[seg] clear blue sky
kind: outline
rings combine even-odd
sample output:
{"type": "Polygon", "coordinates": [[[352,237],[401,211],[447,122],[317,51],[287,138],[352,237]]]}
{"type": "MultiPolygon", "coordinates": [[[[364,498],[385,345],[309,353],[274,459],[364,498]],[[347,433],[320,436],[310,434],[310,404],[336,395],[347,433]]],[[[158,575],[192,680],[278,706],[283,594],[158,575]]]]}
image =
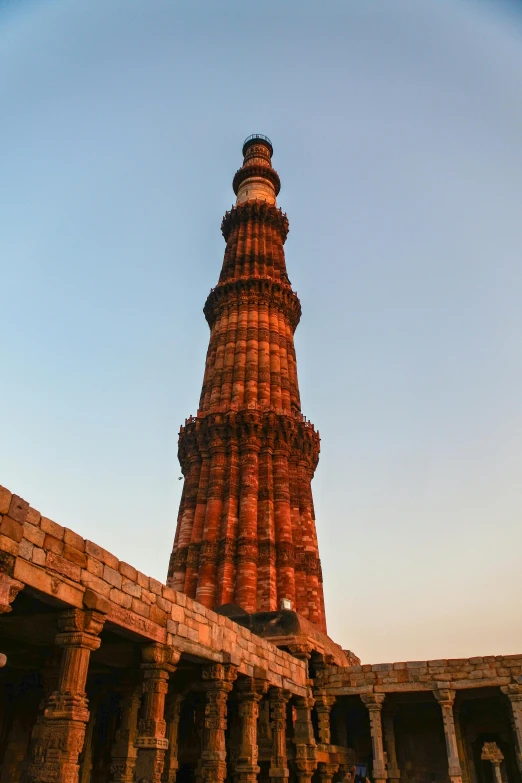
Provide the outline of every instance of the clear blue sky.
{"type": "Polygon", "coordinates": [[[304,309],[296,340],[303,411],[321,431],[322,455],[313,484],[330,634],[368,662],[522,652],[521,594],[522,506],[522,216],[522,20],[512,3],[456,0],[286,0],[206,2],[159,0],[36,0],[0,4],[0,122],[1,410],[0,481],[41,511],[164,581],[182,484],[176,455],[178,427],[197,407],[209,334],[201,306],[219,274],[224,248],[219,221],[233,200],[231,185],[244,137],[255,131],[271,136],[283,187],[278,201],[291,219],[286,264],[304,309]]]}

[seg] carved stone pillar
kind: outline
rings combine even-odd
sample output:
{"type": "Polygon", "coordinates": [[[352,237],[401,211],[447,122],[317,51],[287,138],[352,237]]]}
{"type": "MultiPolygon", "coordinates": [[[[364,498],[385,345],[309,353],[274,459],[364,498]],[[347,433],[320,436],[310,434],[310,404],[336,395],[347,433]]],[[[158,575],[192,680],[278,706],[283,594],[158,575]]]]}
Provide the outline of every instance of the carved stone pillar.
{"type": "Polygon", "coordinates": [[[514,731],[516,756],[519,769],[522,776],[522,686],[514,683],[501,688],[502,692],[508,697],[511,707],[512,726],[514,731]]]}
{"type": "Polygon", "coordinates": [[[96,721],[96,714],[102,693],[98,693],[96,697],[92,698],[89,705],[90,709],[90,717],[86,729],[82,754],[82,759],[80,767],[79,778],[80,783],[90,783],[91,779],[93,748],[93,734],[96,721]]]}
{"type": "Polygon", "coordinates": [[[239,704],[238,709],[241,726],[241,731],[239,751],[235,767],[235,777],[236,783],[255,783],[260,770],[258,765],[257,722],[259,711],[259,703],[268,686],[266,679],[262,678],[247,678],[238,681],[236,694],[239,704]]]}
{"type": "Polygon", "coordinates": [[[227,709],[227,699],[237,675],[237,667],[231,664],[217,664],[202,668],[202,678],[206,686],[206,698],[205,713],[202,737],[202,747],[197,775],[197,779],[205,783],[222,783],[226,776],[226,752],[225,737],[227,709]]]}
{"type": "Polygon", "coordinates": [[[269,691],[270,714],[272,734],[272,754],[269,773],[271,783],[282,783],[284,779],[289,777],[286,747],[286,707],[291,695],[291,693],[280,688],[271,687],[269,691]]]}
{"type": "Polygon", "coordinates": [[[111,783],[133,783],[136,764],[137,750],[134,744],[137,736],[138,716],[140,702],[141,688],[131,686],[123,692],[121,708],[121,724],[116,732],[115,741],[111,750],[111,783]]]}
{"type": "Polygon", "coordinates": [[[434,691],[435,697],[441,706],[448,759],[449,776],[452,783],[462,783],[462,772],[458,752],[458,748],[453,711],[453,705],[455,698],[455,691],[446,688],[434,691]]]}
{"type": "MultiPolygon", "coordinates": [[[[20,770],[20,766],[23,761],[28,737],[28,733],[20,714],[15,712],[10,728],[7,739],[7,743],[4,750],[2,763],[0,767],[0,781],[19,781],[20,770]]],[[[19,694],[15,701],[19,702],[19,694]]]]}
{"type": "Polygon", "coordinates": [[[374,783],[381,781],[385,781],[388,777],[386,769],[386,759],[384,751],[382,728],[381,715],[383,703],[385,698],[385,694],[372,693],[360,695],[362,700],[369,712],[373,757],[373,777],[374,783]]]}
{"type": "Polygon", "coordinates": [[[178,766],[178,737],[180,714],[184,696],[178,693],[173,695],[169,700],[165,711],[167,724],[166,733],[169,744],[164,770],[162,778],[162,783],[175,783],[178,766]]]}
{"type": "MultiPolygon", "coordinates": [[[[88,704],[85,691],[90,653],[98,648],[101,642],[99,635],[105,622],[105,614],[100,611],[73,609],[62,613],[58,619],[59,632],[54,643],[63,648],[57,688],[47,700],[42,721],[35,728],[31,752],[31,761],[28,766],[28,780],[32,783],[77,783],[79,770],[78,757],[83,747],[86,728],[89,718],[88,704]]],[[[105,608],[106,603],[99,599],[98,606],[105,608]]]]}
{"type": "Polygon", "coordinates": [[[319,740],[320,744],[331,745],[331,737],[330,714],[332,708],[335,703],[335,697],[328,695],[322,690],[314,691],[315,707],[318,718],[319,740]]]}
{"type": "Polygon", "coordinates": [[[44,735],[44,713],[45,707],[50,696],[56,688],[58,683],[61,664],[62,650],[58,647],[52,648],[50,657],[45,661],[40,670],[40,674],[43,688],[43,694],[38,707],[38,713],[35,724],[31,732],[31,739],[24,759],[19,768],[20,780],[24,783],[29,782],[28,772],[32,762],[34,746],[40,744],[44,735]]]}
{"type": "Polygon", "coordinates": [[[500,769],[500,765],[505,758],[495,742],[485,742],[482,748],[481,755],[481,759],[484,761],[489,761],[492,765],[494,779],[495,783],[502,783],[502,777],[500,769]]]}
{"type": "Polygon", "coordinates": [[[317,767],[317,762],[316,745],[311,717],[311,711],[314,705],[314,701],[310,691],[309,695],[301,697],[296,697],[294,701],[296,712],[296,719],[294,729],[294,738],[297,772],[297,776],[299,783],[310,783],[313,774],[317,767]]]}
{"type": "Polygon", "coordinates": [[[386,751],[387,769],[387,773],[390,783],[398,783],[400,776],[400,771],[398,765],[396,753],[396,746],[393,710],[384,710],[382,718],[386,751]]]}
{"type": "Polygon", "coordinates": [[[339,768],[339,764],[333,764],[321,762],[318,765],[317,770],[320,782],[321,783],[331,783],[333,776],[337,772],[339,768]]]}
{"type": "Polygon", "coordinates": [[[462,779],[463,783],[471,783],[472,779],[470,776],[469,761],[466,749],[465,741],[463,736],[460,718],[460,706],[455,704],[453,708],[458,754],[460,760],[462,775],[462,779]]]}
{"type": "Polygon", "coordinates": [[[18,594],[23,589],[24,584],[7,575],[6,573],[0,573],[0,614],[8,613],[12,611],[11,603],[12,603],[18,594]]]}
{"type": "Polygon", "coordinates": [[[170,646],[159,644],[151,644],[142,648],[142,663],[141,667],[144,673],[143,692],[141,715],[138,725],[138,734],[134,743],[138,751],[136,762],[136,780],[144,778],[151,783],[161,783],[161,779],[168,742],[165,736],[166,730],[166,722],[164,718],[165,699],[168,688],[169,675],[174,671],[180,656],[179,652],[170,646]]]}

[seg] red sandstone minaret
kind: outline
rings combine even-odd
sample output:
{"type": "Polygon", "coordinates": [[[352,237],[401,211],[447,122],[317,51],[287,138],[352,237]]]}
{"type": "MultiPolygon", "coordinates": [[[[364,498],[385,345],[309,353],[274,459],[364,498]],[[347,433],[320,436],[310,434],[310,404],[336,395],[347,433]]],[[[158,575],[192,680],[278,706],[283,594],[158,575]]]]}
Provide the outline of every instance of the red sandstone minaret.
{"type": "Polygon", "coordinates": [[[211,331],[198,414],[187,420],[179,435],[179,458],[185,479],[167,584],[212,609],[231,602],[251,613],[288,608],[287,599],[294,610],[326,632],[323,591],[311,489],[311,482],[319,456],[319,435],[301,413],[293,335],[300,318],[301,306],[287,276],[283,246],[288,232],[288,219],[275,204],[281,181],[271,164],[272,144],[265,136],[253,135],[243,145],[244,163],[234,176],[233,188],[238,200],[222,221],[222,232],[227,244],[218,285],[210,292],[203,310],[211,331]]]}

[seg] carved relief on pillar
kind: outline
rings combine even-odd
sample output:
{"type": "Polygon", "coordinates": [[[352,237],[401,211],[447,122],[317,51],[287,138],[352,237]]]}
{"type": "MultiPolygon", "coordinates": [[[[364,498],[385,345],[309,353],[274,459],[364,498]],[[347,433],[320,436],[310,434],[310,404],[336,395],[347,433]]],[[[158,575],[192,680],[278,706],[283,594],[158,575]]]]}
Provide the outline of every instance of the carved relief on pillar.
{"type": "Polygon", "coordinates": [[[259,711],[259,702],[267,689],[268,685],[266,677],[246,678],[238,681],[236,689],[236,698],[238,702],[238,710],[240,722],[240,735],[239,752],[236,760],[235,771],[235,780],[239,783],[255,783],[260,770],[257,764],[258,758],[257,723],[259,711]]]}
{"type": "Polygon", "coordinates": [[[448,759],[448,765],[449,777],[453,783],[462,783],[462,771],[458,751],[458,747],[453,710],[453,706],[455,698],[455,691],[447,688],[443,688],[433,692],[441,708],[448,759]]]}
{"type": "Polygon", "coordinates": [[[166,737],[169,743],[162,778],[162,783],[175,783],[178,766],[178,739],[179,725],[182,703],[183,705],[184,695],[180,693],[176,693],[167,697],[167,702],[165,710],[166,724],[166,737]]]}
{"type": "Polygon", "coordinates": [[[201,753],[196,777],[203,783],[222,783],[226,776],[226,756],[225,733],[227,722],[227,699],[237,675],[237,667],[231,664],[215,664],[202,668],[202,678],[205,686],[206,696],[205,712],[202,737],[201,753]]]}
{"type": "Polygon", "coordinates": [[[334,775],[339,769],[339,764],[333,764],[322,762],[318,764],[317,770],[320,782],[321,783],[331,783],[334,775]]]}
{"type": "MultiPolygon", "coordinates": [[[[99,636],[105,621],[105,614],[100,611],[73,609],[62,613],[58,619],[58,633],[54,642],[62,649],[62,654],[57,687],[47,699],[42,720],[37,723],[33,732],[30,754],[31,758],[27,771],[27,779],[32,783],[77,783],[79,770],[78,757],[83,748],[86,728],[89,718],[88,704],[85,691],[90,653],[98,648],[101,642],[99,636]]],[[[106,603],[101,599],[96,602],[104,609],[106,603]]]]}
{"type": "Polygon", "coordinates": [[[271,783],[280,783],[281,779],[289,777],[286,746],[286,711],[287,705],[292,693],[281,688],[271,687],[268,693],[270,708],[270,718],[272,733],[272,753],[269,774],[271,783]]]}
{"type": "Polygon", "coordinates": [[[511,720],[513,729],[517,762],[521,776],[522,774],[522,685],[513,683],[507,686],[501,687],[502,692],[508,697],[511,709],[511,720]]]}
{"type": "Polygon", "coordinates": [[[141,687],[130,686],[123,691],[122,697],[120,725],[116,732],[115,741],[111,750],[111,783],[133,783],[136,764],[137,750],[134,743],[137,736],[138,716],[141,698],[141,687]]]}
{"type": "Polygon", "coordinates": [[[151,644],[142,648],[142,662],[141,667],[144,673],[142,705],[140,719],[138,725],[138,735],[135,739],[134,744],[137,749],[136,772],[136,779],[146,778],[151,783],[161,783],[166,751],[169,743],[166,737],[166,723],[164,715],[165,705],[165,699],[168,689],[169,676],[175,669],[180,657],[180,653],[170,646],[161,644],[151,644]]]}
{"type": "Polygon", "coordinates": [[[9,576],[5,573],[0,573],[0,614],[8,613],[12,611],[11,605],[20,591],[23,589],[24,585],[23,583],[9,576]]]}
{"type": "Polygon", "coordinates": [[[295,760],[297,771],[297,775],[299,783],[310,783],[312,777],[317,767],[317,752],[311,715],[311,711],[314,705],[314,700],[309,689],[308,695],[295,697],[294,702],[296,713],[296,718],[294,728],[295,760]]]}
{"type": "Polygon", "coordinates": [[[386,752],[387,769],[388,779],[391,783],[398,783],[400,779],[400,772],[397,759],[396,750],[395,730],[394,719],[394,712],[392,708],[385,708],[383,712],[382,719],[386,752]]]}
{"type": "Polygon", "coordinates": [[[376,783],[387,779],[386,758],[384,750],[381,715],[385,694],[371,693],[369,694],[361,694],[361,699],[369,711],[370,726],[373,756],[373,778],[376,783]]]}
{"type": "Polygon", "coordinates": [[[335,696],[328,695],[321,689],[314,690],[315,707],[318,718],[319,740],[320,744],[331,745],[331,737],[330,714],[332,708],[335,703],[335,696]]]}

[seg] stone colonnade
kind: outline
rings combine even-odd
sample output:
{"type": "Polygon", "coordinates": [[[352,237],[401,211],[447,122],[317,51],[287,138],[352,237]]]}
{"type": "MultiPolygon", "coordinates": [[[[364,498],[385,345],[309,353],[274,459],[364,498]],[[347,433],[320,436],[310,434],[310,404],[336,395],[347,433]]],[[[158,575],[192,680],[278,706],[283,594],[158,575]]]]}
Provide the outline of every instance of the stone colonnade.
{"type": "MultiPolygon", "coordinates": [[[[272,741],[268,774],[271,783],[282,783],[289,776],[288,741],[288,706],[291,699],[295,716],[293,733],[295,777],[299,783],[309,783],[318,764],[311,713],[314,703],[309,685],[303,697],[269,683],[267,671],[254,666],[254,677],[242,676],[234,663],[201,663],[200,678],[194,686],[201,701],[198,762],[193,774],[197,783],[222,783],[231,776],[235,783],[255,783],[260,772],[258,761],[258,727],[259,703],[265,696],[272,741]],[[239,733],[236,756],[231,771],[227,729],[229,702],[232,697],[237,710],[239,733]]],[[[86,690],[91,654],[102,645],[101,634],[109,607],[107,600],[89,591],[84,609],[67,609],[57,616],[58,631],[54,643],[61,651],[61,659],[53,671],[53,685],[42,701],[40,713],[32,730],[27,757],[20,760],[17,779],[26,783],[89,783],[97,778],[93,763],[93,714],[99,707],[99,699],[88,701],[86,690]]],[[[110,753],[110,783],[132,783],[143,779],[150,783],[174,783],[178,770],[178,733],[182,705],[186,694],[173,692],[171,680],[181,656],[179,651],[169,645],[154,642],[140,644],[141,672],[127,673],[114,687],[120,699],[116,713],[119,717],[110,753]]],[[[323,721],[323,736],[330,734],[323,721]]],[[[331,783],[331,776],[322,778],[325,783],[331,783]]]]}
{"type": "MultiPolygon", "coordinates": [[[[382,783],[387,780],[399,783],[401,775],[397,759],[395,733],[393,715],[393,707],[383,710],[386,694],[382,693],[359,694],[362,701],[368,709],[372,744],[373,766],[373,782],[382,783]]],[[[440,707],[446,747],[448,766],[448,775],[451,783],[463,783],[463,773],[459,751],[459,739],[454,712],[454,706],[456,691],[449,688],[440,688],[432,692],[440,707]]],[[[514,742],[518,767],[522,777],[522,685],[511,684],[500,689],[507,697],[510,703],[514,742]]],[[[495,782],[501,783],[500,765],[503,759],[499,750],[496,756],[489,746],[496,743],[485,743],[482,758],[492,762],[495,782]]]]}

